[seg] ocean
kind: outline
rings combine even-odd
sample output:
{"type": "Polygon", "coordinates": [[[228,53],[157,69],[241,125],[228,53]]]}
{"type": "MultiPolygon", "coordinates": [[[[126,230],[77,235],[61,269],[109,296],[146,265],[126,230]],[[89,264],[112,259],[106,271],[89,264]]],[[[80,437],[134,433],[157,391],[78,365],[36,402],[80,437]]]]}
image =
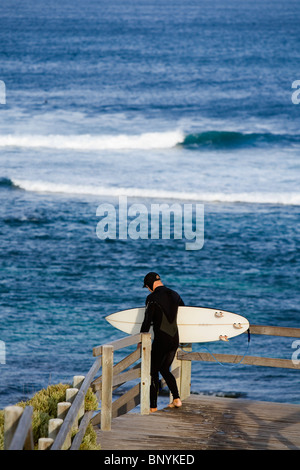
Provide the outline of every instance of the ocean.
{"type": "MultiPolygon", "coordinates": [[[[251,324],[299,327],[300,196],[299,185],[300,126],[298,98],[300,28],[297,1],[177,0],[92,0],[40,1],[2,0],[0,8],[0,288],[0,409],[24,399],[52,383],[71,382],[73,375],[85,375],[93,363],[92,348],[125,336],[106,322],[105,316],[123,309],[144,305],[146,296],[142,281],[147,271],[159,271],[164,283],[179,292],[186,305],[204,306],[231,311],[246,316],[251,324]],[[152,207],[163,204],[181,209],[200,207],[204,212],[200,246],[187,249],[186,239],[174,236],[175,220],[170,222],[170,237],[136,229],[124,236],[112,217],[112,238],[99,233],[100,213],[110,209],[117,217],[123,200],[127,200],[129,223],[141,210],[149,222],[152,207]]],[[[192,392],[287,403],[299,403],[299,370],[192,362],[192,392]]],[[[195,351],[208,347],[211,352],[286,358],[298,357],[299,342],[292,338],[251,335],[250,347],[245,334],[225,342],[192,345],[195,351]]],[[[197,219],[192,220],[195,235],[197,219]]]]}

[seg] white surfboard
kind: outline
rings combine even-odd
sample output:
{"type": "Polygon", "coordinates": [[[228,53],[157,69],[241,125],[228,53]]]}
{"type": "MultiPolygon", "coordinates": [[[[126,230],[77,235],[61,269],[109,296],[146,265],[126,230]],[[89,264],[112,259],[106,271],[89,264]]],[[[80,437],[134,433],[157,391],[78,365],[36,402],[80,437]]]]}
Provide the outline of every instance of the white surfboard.
{"type": "MultiPolygon", "coordinates": [[[[179,332],[179,339],[180,343],[198,343],[222,340],[227,340],[247,331],[249,327],[249,321],[244,317],[227,311],[208,308],[198,307],[180,306],[178,309],[178,315],[177,320],[179,332]]],[[[120,311],[110,315],[105,318],[111,325],[120,330],[131,335],[139,333],[142,323],[144,319],[145,307],[141,307],[120,311]]],[[[153,335],[152,326],[150,331],[153,335]]]]}

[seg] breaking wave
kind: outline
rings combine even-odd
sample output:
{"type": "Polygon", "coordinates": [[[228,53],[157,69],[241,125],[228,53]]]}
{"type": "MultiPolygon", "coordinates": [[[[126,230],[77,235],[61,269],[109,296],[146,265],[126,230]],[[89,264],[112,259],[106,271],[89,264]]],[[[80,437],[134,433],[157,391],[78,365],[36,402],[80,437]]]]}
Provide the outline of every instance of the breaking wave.
{"type": "Polygon", "coordinates": [[[179,131],[161,132],[145,133],[138,135],[127,135],[123,134],[117,135],[91,135],[87,134],[81,135],[12,135],[0,136],[0,147],[44,148],[61,149],[86,150],[94,151],[97,150],[111,150],[134,149],[141,149],[146,150],[148,149],[171,148],[175,146],[184,139],[184,135],[179,131]]]}
{"type": "Polygon", "coordinates": [[[144,150],[173,148],[177,146],[192,149],[207,149],[211,148],[216,149],[231,149],[243,147],[263,146],[269,144],[300,144],[300,137],[296,135],[277,134],[267,133],[247,133],[228,131],[219,131],[215,130],[196,133],[185,134],[180,130],[165,132],[155,132],[143,133],[139,135],[129,135],[125,134],[113,135],[92,135],[88,134],[78,135],[16,135],[12,134],[0,136],[0,147],[44,148],[82,150],[90,151],[105,150],[122,150],[139,149],[144,150]]]}
{"type": "Polygon", "coordinates": [[[161,190],[152,188],[116,187],[111,187],[87,185],[78,185],[36,181],[14,179],[10,180],[5,178],[0,181],[4,181],[3,186],[14,188],[18,188],[26,191],[30,191],[42,193],[54,193],[115,197],[125,196],[134,198],[157,199],[167,199],[181,201],[192,201],[216,203],[218,202],[225,203],[244,203],[286,205],[300,205],[300,193],[275,193],[261,192],[235,193],[213,192],[190,192],[161,190]]]}
{"type": "Polygon", "coordinates": [[[188,134],[184,139],[181,145],[185,147],[194,148],[208,147],[217,148],[226,148],[231,149],[243,147],[249,147],[270,144],[300,143],[299,137],[293,135],[266,133],[246,133],[230,131],[207,131],[200,133],[188,134]]]}

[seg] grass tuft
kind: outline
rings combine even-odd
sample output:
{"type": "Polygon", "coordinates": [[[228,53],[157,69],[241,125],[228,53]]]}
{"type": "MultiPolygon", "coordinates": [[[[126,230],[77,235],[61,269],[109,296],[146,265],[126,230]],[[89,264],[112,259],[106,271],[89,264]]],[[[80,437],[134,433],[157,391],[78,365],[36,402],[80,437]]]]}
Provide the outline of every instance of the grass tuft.
{"type": "MultiPolygon", "coordinates": [[[[32,425],[35,450],[38,446],[38,439],[41,437],[48,437],[48,426],[49,420],[57,417],[57,403],[65,401],[65,397],[66,389],[72,387],[68,384],[64,384],[60,383],[55,385],[51,385],[46,388],[41,390],[34,395],[30,400],[18,402],[16,406],[20,406],[24,408],[28,405],[33,407],[32,425]]],[[[91,424],[89,424],[81,445],[79,449],[86,450],[99,450],[100,446],[96,442],[96,434],[91,424]]],[[[98,406],[97,398],[89,388],[85,398],[85,411],[97,410],[98,406]]],[[[4,410],[0,410],[0,450],[3,450],[4,446],[4,410]]]]}

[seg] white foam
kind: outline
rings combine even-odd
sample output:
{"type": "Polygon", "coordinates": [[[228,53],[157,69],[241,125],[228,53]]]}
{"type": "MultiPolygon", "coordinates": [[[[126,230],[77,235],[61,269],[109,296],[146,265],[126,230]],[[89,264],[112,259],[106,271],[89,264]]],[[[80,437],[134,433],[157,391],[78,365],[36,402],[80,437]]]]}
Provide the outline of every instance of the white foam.
{"type": "Polygon", "coordinates": [[[145,150],[159,148],[171,148],[184,140],[184,134],[180,131],[172,131],[168,132],[151,132],[138,135],[127,135],[123,134],[115,135],[91,135],[87,134],[81,135],[16,135],[12,134],[0,136],[0,147],[6,147],[10,146],[30,148],[43,148],[62,149],[85,150],[111,150],[134,149],[141,149],[145,150]]]}
{"type": "Polygon", "coordinates": [[[182,192],[143,188],[107,187],[103,186],[83,185],[74,185],[48,182],[13,179],[13,184],[24,190],[29,191],[47,193],[56,193],[115,197],[124,196],[136,198],[158,199],[170,199],[180,201],[218,202],[233,203],[275,204],[292,205],[300,205],[300,193],[264,193],[260,192],[250,193],[231,193],[213,192],[209,193],[199,192],[182,192]]]}

